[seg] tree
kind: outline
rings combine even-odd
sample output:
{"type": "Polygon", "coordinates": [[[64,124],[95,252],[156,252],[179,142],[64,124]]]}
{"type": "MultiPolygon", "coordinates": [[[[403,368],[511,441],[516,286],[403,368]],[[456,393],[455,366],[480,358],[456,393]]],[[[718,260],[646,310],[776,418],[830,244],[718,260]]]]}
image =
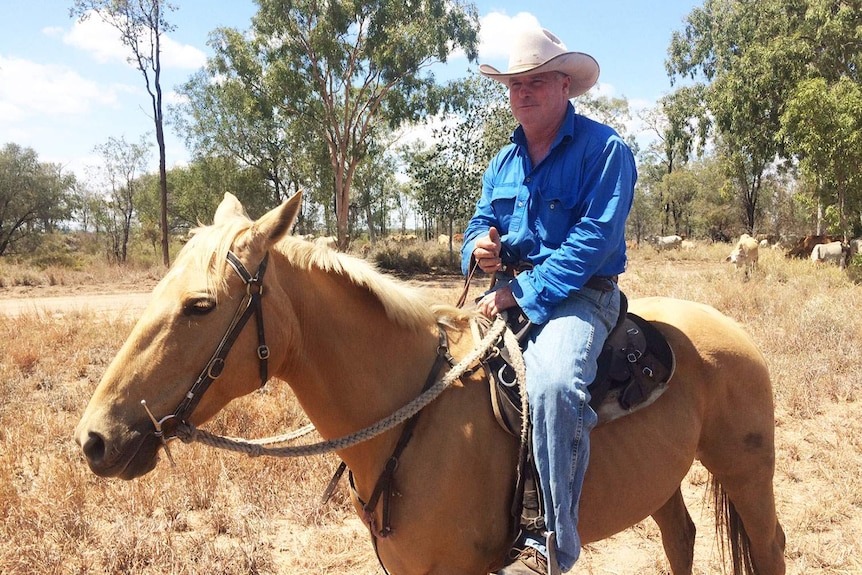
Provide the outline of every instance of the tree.
{"type": "MultiPolygon", "coordinates": [[[[278,107],[271,103],[278,97],[274,87],[267,85],[262,63],[257,61],[253,54],[246,53],[252,48],[244,42],[227,40],[218,44],[230,49],[245,50],[244,55],[230,53],[230,61],[223,55],[209,61],[206,69],[194,74],[178,91],[184,98],[183,103],[169,107],[175,118],[175,127],[194,151],[197,158],[209,156],[230,157],[241,164],[258,170],[270,183],[271,191],[267,202],[271,208],[283,202],[291,193],[291,183],[310,179],[304,168],[302,151],[307,131],[292,118],[283,116],[278,107]]],[[[217,33],[229,38],[238,32],[224,30],[217,33]]]]}
{"type": "Polygon", "coordinates": [[[166,156],[161,79],[161,47],[162,35],[173,30],[166,18],[166,12],[174,10],[172,5],[162,0],[76,0],[70,11],[70,16],[85,20],[96,13],[103,21],[119,31],[122,43],[131,50],[132,54],[127,60],[143,74],[147,91],[151,99],[156,138],[159,152],[159,178],[161,197],[161,239],[163,264],[168,267],[170,260],[168,234],[167,207],[168,198],[167,191],[166,156]]]}
{"type": "Polygon", "coordinates": [[[703,103],[703,85],[679,88],[674,92],[661,98],[654,108],[644,113],[641,117],[647,127],[656,137],[643,154],[645,162],[649,167],[645,179],[642,175],[639,180],[655,194],[654,201],[661,215],[661,235],[666,235],[671,222],[672,212],[671,201],[663,196],[665,186],[658,185],[665,176],[688,163],[694,153],[702,156],[711,123],[703,103]]]}
{"type": "Polygon", "coordinates": [[[474,208],[482,189],[482,176],[491,159],[508,140],[514,122],[509,111],[505,93],[498,82],[472,74],[466,78],[454,82],[448,87],[444,105],[449,112],[438,118],[437,126],[432,129],[434,145],[411,155],[409,162],[409,174],[413,180],[420,208],[426,216],[443,224],[450,239],[448,248],[453,251],[452,241],[456,221],[466,222],[474,208]]]}
{"type": "Polygon", "coordinates": [[[247,90],[258,90],[261,94],[253,99],[296,126],[303,142],[325,142],[331,174],[332,192],[339,248],[347,247],[351,184],[358,165],[381,126],[394,127],[403,122],[420,118],[435,106],[435,78],[426,70],[433,64],[445,61],[454,50],[464,50],[471,61],[476,57],[478,18],[474,7],[459,0],[402,1],[390,0],[334,1],[323,3],[312,0],[259,0],[260,9],[253,19],[251,33],[247,35],[225,30],[217,31],[212,44],[218,60],[239,74],[249,71],[248,80],[243,84],[247,90]]]}
{"type": "Polygon", "coordinates": [[[847,206],[848,200],[857,205],[862,199],[862,175],[859,170],[862,165],[862,86],[845,76],[829,87],[825,78],[817,78],[801,82],[788,103],[782,117],[783,133],[807,173],[815,174],[822,182],[821,191],[834,193],[836,198],[828,203],[836,205],[841,233],[848,239],[850,235],[847,206]]]}
{"type": "Polygon", "coordinates": [[[805,72],[810,50],[804,38],[805,0],[706,0],[702,8],[696,8],[687,16],[685,31],[673,33],[666,66],[672,81],[682,76],[707,82],[698,84],[725,148],[734,160],[734,181],[745,205],[745,225],[750,232],[754,227],[764,173],[771,168],[777,156],[783,154],[783,143],[779,136],[781,112],[789,94],[805,72]]]}
{"type": "Polygon", "coordinates": [[[354,185],[359,194],[354,194],[355,198],[353,203],[354,213],[364,215],[369,241],[375,242],[379,236],[386,235],[388,228],[390,211],[396,204],[396,199],[401,190],[395,177],[396,167],[396,159],[384,141],[383,146],[373,146],[368,154],[358,166],[354,181],[354,185]]]}
{"type": "Polygon", "coordinates": [[[60,222],[69,218],[71,214],[71,194],[76,182],[74,175],[62,173],[60,165],[39,162],[36,152],[30,148],[23,148],[10,142],[0,149],[0,256],[16,250],[22,240],[32,237],[41,232],[50,231],[60,222]]]}
{"type": "Polygon", "coordinates": [[[147,160],[148,146],[143,136],[139,144],[130,144],[123,138],[112,138],[104,144],[97,145],[94,150],[103,158],[103,165],[98,169],[104,178],[104,183],[107,188],[107,201],[108,205],[106,227],[111,243],[110,250],[116,262],[126,262],[128,253],[128,245],[140,189],[144,186],[140,179],[144,172],[147,160]]]}

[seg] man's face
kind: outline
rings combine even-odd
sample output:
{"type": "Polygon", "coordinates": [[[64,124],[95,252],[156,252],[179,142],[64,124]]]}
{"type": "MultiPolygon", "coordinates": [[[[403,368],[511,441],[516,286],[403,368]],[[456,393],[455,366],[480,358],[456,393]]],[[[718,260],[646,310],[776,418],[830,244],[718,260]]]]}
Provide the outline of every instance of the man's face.
{"type": "Polygon", "coordinates": [[[568,98],[568,91],[571,80],[568,76],[555,72],[546,72],[541,74],[518,76],[509,81],[509,96],[511,109],[514,116],[525,129],[533,128],[554,127],[559,124],[561,116],[564,112],[568,98]]]}

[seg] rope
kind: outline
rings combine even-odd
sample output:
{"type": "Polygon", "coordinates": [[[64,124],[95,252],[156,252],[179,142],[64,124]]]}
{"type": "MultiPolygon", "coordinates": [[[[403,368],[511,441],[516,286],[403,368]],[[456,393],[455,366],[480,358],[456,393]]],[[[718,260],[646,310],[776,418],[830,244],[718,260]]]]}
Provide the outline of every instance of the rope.
{"type": "Polygon", "coordinates": [[[521,347],[514,333],[510,329],[506,329],[503,335],[503,342],[509,356],[509,361],[515,372],[516,378],[519,384],[521,403],[522,420],[521,433],[521,441],[526,442],[529,431],[529,408],[526,387],[526,366],[524,362],[521,347]]]}
{"type": "Polygon", "coordinates": [[[278,447],[270,447],[269,444],[281,442],[280,438],[249,440],[216,435],[199,429],[190,423],[184,422],[177,426],[176,434],[184,443],[198,442],[214,447],[230,451],[245,453],[250,456],[297,457],[316,455],[347,448],[368,440],[397,426],[407,420],[429,404],[464,374],[470,366],[479,360],[507,330],[505,320],[499,315],[481,342],[437,382],[411,402],[380,421],[354,433],[339,438],[306,445],[278,447]]]}

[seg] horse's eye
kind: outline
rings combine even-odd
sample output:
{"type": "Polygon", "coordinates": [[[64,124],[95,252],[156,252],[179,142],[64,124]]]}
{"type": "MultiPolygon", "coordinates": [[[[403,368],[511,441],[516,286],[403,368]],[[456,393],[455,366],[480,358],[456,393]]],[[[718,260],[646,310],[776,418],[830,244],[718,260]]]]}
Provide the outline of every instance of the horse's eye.
{"type": "Polygon", "coordinates": [[[198,298],[193,298],[186,301],[183,306],[183,315],[204,315],[215,309],[216,304],[214,299],[207,297],[196,297],[198,298]]]}

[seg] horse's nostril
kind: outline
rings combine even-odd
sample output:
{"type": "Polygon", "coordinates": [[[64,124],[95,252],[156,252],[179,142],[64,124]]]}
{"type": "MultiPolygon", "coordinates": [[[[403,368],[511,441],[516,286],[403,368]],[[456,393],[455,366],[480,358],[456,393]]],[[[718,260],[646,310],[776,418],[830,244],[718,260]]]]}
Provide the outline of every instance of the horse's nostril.
{"type": "Polygon", "coordinates": [[[89,432],[87,440],[82,447],[85,455],[90,462],[95,462],[101,461],[105,454],[105,443],[102,436],[94,432],[89,432]]]}

